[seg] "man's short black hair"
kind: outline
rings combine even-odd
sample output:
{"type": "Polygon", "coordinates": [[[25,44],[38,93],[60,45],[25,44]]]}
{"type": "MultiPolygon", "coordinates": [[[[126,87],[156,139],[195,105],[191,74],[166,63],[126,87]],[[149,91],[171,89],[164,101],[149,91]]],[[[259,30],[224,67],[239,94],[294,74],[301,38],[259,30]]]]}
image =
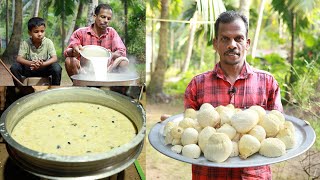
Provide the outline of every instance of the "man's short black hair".
{"type": "Polygon", "coordinates": [[[99,4],[95,9],[94,13],[95,11],[95,15],[98,15],[100,11],[100,9],[108,9],[112,11],[112,9],[110,5],[108,4],[99,4]]]}
{"type": "Polygon", "coordinates": [[[220,22],[221,23],[225,24],[226,23],[230,23],[237,19],[241,19],[244,23],[246,28],[246,37],[248,37],[248,21],[246,17],[240,13],[235,11],[228,11],[221,13],[217,19],[214,26],[215,34],[215,38],[219,37],[218,36],[218,31],[220,22]]]}
{"type": "Polygon", "coordinates": [[[35,27],[38,27],[43,25],[45,28],[46,26],[44,19],[39,17],[34,17],[32,18],[28,21],[28,30],[31,31],[33,31],[31,30],[35,27]]]}

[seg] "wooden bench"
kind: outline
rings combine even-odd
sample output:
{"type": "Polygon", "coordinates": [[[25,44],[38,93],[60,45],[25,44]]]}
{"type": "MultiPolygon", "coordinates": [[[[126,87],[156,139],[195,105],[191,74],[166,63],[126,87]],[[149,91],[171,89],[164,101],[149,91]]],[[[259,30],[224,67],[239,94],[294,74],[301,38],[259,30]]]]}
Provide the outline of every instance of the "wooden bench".
{"type": "Polygon", "coordinates": [[[47,77],[32,77],[24,78],[23,82],[24,86],[46,86],[51,85],[51,76],[47,77]]]}

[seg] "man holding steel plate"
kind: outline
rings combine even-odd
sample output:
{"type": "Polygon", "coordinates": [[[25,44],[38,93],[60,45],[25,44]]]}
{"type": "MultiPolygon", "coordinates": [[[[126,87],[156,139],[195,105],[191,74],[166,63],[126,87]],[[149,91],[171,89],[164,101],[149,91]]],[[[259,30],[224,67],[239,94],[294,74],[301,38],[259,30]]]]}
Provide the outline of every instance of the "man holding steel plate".
{"type": "Polygon", "coordinates": [[[129,63],[129,61],[126,57],[126,48],[116,30],[109,26],[109,22],[111,21],[112,17],[112,9],[109,4],[100,4],[95,8],[94,15],[94,23],[87,27],[77,29],[72,35],[70,39],[70,43],[64,52],[66,58],[65,63],[66,70],[69,76],[71,76],[79,73],[81,68],[80,59],[80,53],[83,49],[83,46],[90,45],[95,45],[103,47],[111,52],[111,58],[108,64],[108,72],[125,70],[129,63]]]}
{"type": "MultiPolygon", "coordinates": [[[[256,69],[249,65],[246,60],[246,55],[250,45],[250,40],[248,37],[248,22],[246,17],[235,11],[228,11],[221,14],[215,23],[215,30],[214,47],[220,57],[220,61],[215,66],[214,70],[195,76],[190,82],[185,92],[184,104],[185,108],[191,108],[198,110],[203,103],[209,103],[216,107],[220,105],[224,105],[232,104],[237,108],[248,108],[253,105],[257,105],[262,107],[267,110],[271,110],[275,109],[283,112],[280,96],[280,90],[277,82],[273,76],[269,73],[261,70],[256,69]]],[[[245,179],[268,180],[272,179],[271,169],[269,165],[264,166],[240,168],[221,168],[192,165],[192,175],[193,179],[245,179]]]]}

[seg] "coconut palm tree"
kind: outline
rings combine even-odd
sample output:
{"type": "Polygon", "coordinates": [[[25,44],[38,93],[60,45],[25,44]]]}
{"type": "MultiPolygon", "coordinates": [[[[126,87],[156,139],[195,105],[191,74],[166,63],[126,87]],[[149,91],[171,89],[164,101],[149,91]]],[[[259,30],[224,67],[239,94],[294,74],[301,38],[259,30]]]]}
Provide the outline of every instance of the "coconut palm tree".
{"type": "Polygon", "coordinates": [[[91,25],[94,21],[93,18],[94,10],[97,5],[98,7],[98,0],[89,0],[88,5],[88,10],[87,15],[88,19],[87,20],[87,26],[91,25]]]}
{"type": "MultiPolygon", "coordinates": [[[[161,21],[160,32],[160,40],[158,56],[156,63],[155,71],[151,75],[151,79],[147,91],[149,95],[160,97],[160,100],[166,100],[167,96],[163,93],[163,89],[164,77],[167,67],[166,62],[168,58],[167,52],[168,32],[168,22],[161,21]]],[[[222,0],[197,0],[197,4],[194,7],[199,11],[192,11],[194,12],[198,12],[201,20],[207,22],[203,25],[205,32],[208,32],[210,40],[214,34],[214,22],[218,15],[225,10],[222,0]]],[[[169,0],[161,0],[161,19],[168,19],[169,13],[174,12],[178,12],[172,10],[168,12],[171,8],[169,7],[178,7],[177,5],[173,6],[173,3],[177,3],[177,1],[173,1],[171,5],[169,0]]],[[[187,46],[187,54],[188,54],[185,65],[187,67],[189,63],[193,44],[193,40],[192,35],[189,34],[189,43],[188,43],[191,48],[187,46]]],[[[196,32],[192,31],[190,32],[193,34],[196,32]]],[[[149,1],[155,4],[155,2],[149,1]]]]}
{"type": "Polygon", "coordinates": [[[207,22],[209,23],[204,24],[204,30],[210,32],[208,38],[211,39],[213,38],[214,34],[214,23],[215,21],[222,12],[226,11],[226,9],[224,5],[222,0],[197,0],[197,8],[203,21],[207,22]]]}
{"type": "Polygon", "coordinates": [[[16,0],[15,2],[15,6],[13,30],[11,37],[10,36],[10,41],[5,51],[2,56],[4,60],[4,62],[8,64],[13,64],[11,63],[15,62],[15,59],[18,53],[19,48],[16,48],[20,46],[20,42],[22,34],[22,9],[23,5],[22,0],[16,0]]]}
{"type": "MultiPolygon", "coordinates": [[[[294,66],[294,56],[295,52],[294,45],[295,38],[300,34],[301,34],[302,30],[307,28],[309,26],[310,22],[310,15],[312,11],[315,7],[318,0],[286,0],[280,1],[276,0],[272,0],[272,5],[274,9],[278,12],[281,18],[282,18],[289,28],[289,31],[291,35],[291,45],[289,59],[289,63],[291,64],[291,68],[289,77],[287,79],[287,84],[290,85],[285,88],[289,88],[289,86],[295,82],[293,64],[294,66]]],[[[289,102],[290,100],[290,94],[289,90],[290,89],[286,89],[286,93],[285,100],[286,98],[289,102]]]]}
{"type": "MultiPolygon", "coordinates": [[[[153,72],[152,73],[150,82],[147,91],[149,96],[154,96],[152,97],[159,99],[157,100],[162,100],[166,101],[166,96],[163,91],[164,76],[165,74],[166,69],[167,49],[168,43],[167,45],[168,39],[168,22],[162,21],[160,23],[160,42],[159,46],[158,57],[156,63],[155,71],[153,72]]],[[[169,15],[169,6],[170,0],[161,0],[161,14],[160,18],[163,19],[168,19],[169,15]]]]}
{"type": "Polygon", "coordinates": [[[65,21],[67,16],[74,14],[74,10],[76,6],[76,0],[56,0],[54,1],[54,5],[55,13],[54,11],[55,16],[59,16],[61,20],[61,48],[62,50],[61,55],[63,58],[63,52],[65,45],[66,30],[65,25],[65,21]]]}
{"type": "Polygon", "coordinates": [[[36,0],[35,5],[35,7],[33,17],[38,17],[39,12],[40,0],[36,0]]]}
{"type": "MultiPolygon", "coordinates": [[[[209,31],[209,39],[213,38],[214,32],[214,21],[218,18],[219,14],[225,11],[226,11],[226,9],[222,1],[220,0],[197,0],[196,2],[196,6],[193,6],[185,12],[190,15],[190,12],[192,12],[192,16],[193,22],[190,23],[190,31],[188,39],[188,44],[186,53],[186,57],[184,61],[183,67],[181,72],[183,73],[187,72],[190,63],[194,42],[196,31],[197,26],[196,24],[198,20],[198,19],[201,20],[209,22],[202,25],[205,28],[199,27],[200,30],[204,30],[205,32],[200,34],[203,34],[201,35],[208,34],[209,31]]],[[[244,2],[244,6],[250,3],[245,4],[244,2]]]]}

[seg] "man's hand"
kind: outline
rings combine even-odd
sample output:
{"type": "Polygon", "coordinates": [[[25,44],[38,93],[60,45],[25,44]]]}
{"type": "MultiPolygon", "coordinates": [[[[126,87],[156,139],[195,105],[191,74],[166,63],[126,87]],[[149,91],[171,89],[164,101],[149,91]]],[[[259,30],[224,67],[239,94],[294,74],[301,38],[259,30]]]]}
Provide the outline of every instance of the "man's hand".
{"type": "Polygon", "coordinates": [[[72,53],[74,57],[79,57],[80,55],[80,51],[84,50],[83,49],[82,45],[78,45],[80,46],[74,46],[72,50],[72,53]]]}
{"type": "Polygon", "coordinates": [[[30,69],[32,70],[36,70],[40,69],[43,65],[43,60],[32,60],[33,63],[31,64],[30,69]]]}
{"type": "Polygon", "coordinates": [[[122,56],[120,52],[116,51],[111,53],[112,55],[112,59],[114,60],[122,56]]]}
{"type": "Polygon", "coordinates": [[[108,72],[112,72],[114,69],[118,69],[120,73],[121,72],[126,72],[128,69],[129,62],[128,58],[124,57],[120,57],[118,58],[112,62],[112,61],[109,60],[108,67],[107,66],[108,72]]]}

